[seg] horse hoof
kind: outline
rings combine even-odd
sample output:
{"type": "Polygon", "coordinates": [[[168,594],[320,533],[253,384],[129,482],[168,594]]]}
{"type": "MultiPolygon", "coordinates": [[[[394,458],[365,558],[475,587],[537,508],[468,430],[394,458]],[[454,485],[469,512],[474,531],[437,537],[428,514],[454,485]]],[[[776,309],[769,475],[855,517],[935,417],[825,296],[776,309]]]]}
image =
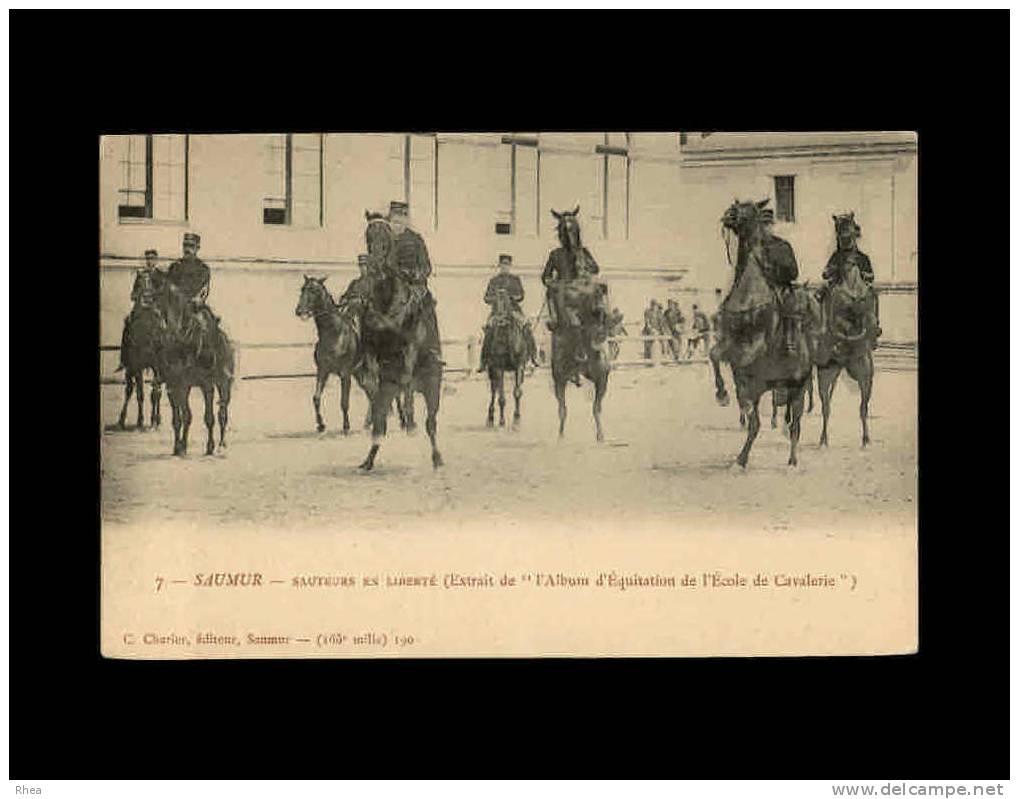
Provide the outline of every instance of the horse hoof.
{"type": "Polygon", "coordinates": [[[438,452],[434,452],[432,458],[433,469],[437,469],[445,464],[441,456],[438,452]]]}
{"type": "Polygon", "coordinates": [[[797,461],[790,461],[787,465],[787,472],[797,472],[799,468],[797,461]]]}
{"type": "Polygon", "coordinates": [[[317,424],[316,427],[318,433],[322,433],[326,431],[326,426],[323,424],[317,424]]]}
{"type": "Polygon", "coordinates": [[[730,403],[730,399],[727,392],[720,392],[716,394],[716,400],[719,405],[723,407],[727,407],[730,403]]]}
{"type": "Polygon", "coordinates": [[[746,469],[745,465],[740,464],[737,460],[730,465],[728,470],[731,475],[740,475],[744,474],[746,469]]]}
{"type": "Polygon", "coordinates": [[[505,427],[505,420],[500,418],[499,425],[500,428],[505,427]]]}
{"type": "Polygon", "coordinates": [[[486,427],[489,428],[494,428],[494,419],[490,418],[486,420],[486,427]]]}
{"type": "Polygon", "coordinates": [[[370,460],[366,460],[359,465],[359,469],[366,471],[371,471],[373,468],[373,464],[370,460]]]}

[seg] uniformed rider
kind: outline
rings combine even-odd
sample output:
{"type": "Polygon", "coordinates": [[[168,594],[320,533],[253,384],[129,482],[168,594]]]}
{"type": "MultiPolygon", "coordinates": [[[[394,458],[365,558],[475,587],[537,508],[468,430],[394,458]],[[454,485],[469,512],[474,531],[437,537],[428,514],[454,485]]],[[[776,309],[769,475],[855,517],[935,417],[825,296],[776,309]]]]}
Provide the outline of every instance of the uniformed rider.
{"type": "Polygon", "coordinates": [[[485,333],[478,372],[486,371],[489,357],[489,333],[496,318],[496,305],[500,291],[505,291],[509,304],[509,314],[513,322],[519,326],[527,343],[528,357],[534,366],[538,366],[536,346],[529,323],[521,308],[525,293],[520,277],[512,273],[512,255],[500,254],[498,260],[499,272],[488,283],[483,301],[492,308],[484,327],[485,333]]]}

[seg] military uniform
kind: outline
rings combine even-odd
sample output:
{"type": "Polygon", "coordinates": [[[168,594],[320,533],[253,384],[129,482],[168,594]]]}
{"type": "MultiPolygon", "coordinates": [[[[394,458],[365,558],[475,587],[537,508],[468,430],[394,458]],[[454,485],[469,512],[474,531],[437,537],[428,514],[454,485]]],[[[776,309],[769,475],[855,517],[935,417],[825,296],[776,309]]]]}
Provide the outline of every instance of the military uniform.
{"type": "MultiPolygon", "coordinates": [[[[206,304],[211,282],[211,272],[208,266],[193,253],[187,253],[168,267],[167,278],[188,301],[184,308],[183,317],[184,337],[196,342],[197,351],[200,356],[202,350],[201,341],[218,328],[219,319],[206,304]]],[[[184,245],[191,244],[197,249],[200,243],[200,237],[193,233],[185,233],[183,239],[184,245]]]]}
{"type": "Polygon", "coordinates": [[[550,253],[541,277],[542,283],[546,286],[550,312],[555,315],[555,319],[549,321],[552,327],[558,325],[561,312],[572,326],[578,326],[582,323],[572,306],[581,294],[588,293],[578,284],[590,275],[596,275],[599,271],[598,264],[588,250],[583,246],[579,252],[562,247],[558,247],[550,253]]]}
{"type": "MultiPolygon", "coordinates": [[[[874,273],[869,257],[854,246],[844,249],[837,249],[829,259],[821,276],[827,282],[826,291],[844,280],[848,267],[854,262],[857,266],[861,277],[867,285],[872,287],[874,282],[874,273]]],[[[880,325],[878,295],[874,291],[873,298],[873,304],[875,338],[880,337],[883,331],[880,325]]]]}
{"type": "Polygon", "coordinates": [[[166,277],[189,299],[203,302],[207,296],[211,280],[211,272],[208,266],[194,255],[186,255],[170,266],[166,277]]]}
{"type": "Polygon", "coordinates": [[[417,232],[408,228],[395,237],[396,262],[398,271],[401,277],[413,286],[426,286],[428,277],[433,272],[424,239],[417,232]]]}
{"type": "Polygon", "coordinates": [[[861,277],[867,284],[874,284],[874,273],[868,256],[854,247],[850,249],[837,249],[828,260],[822,276],[825,281],[832,285],[839,283],[844,278],[847,267],[854,259],[858,267],[861,277]]]}
{"type": "MultiPolygon", "coordinates": [[[[505,271],[494,276],[488,283],[484,297],[484,302],[493,308],[485,325],[486,333],[491,328],[494,317],[495,305],[500,291],[505,291],[510,305],[510,316],[522,329],[528,348],[528,354],[533,364],[537,366],[537,349],[529,323],[520,306],[526,296],[520,277],[505,271]]],[[[487,346],[490,338],[486,335],[483,342],[480,367],[478,371],[485,371],[488,358],[487,346]]],[[[513,262],[509,255],[500,255],[499,260],[500,266],[508,266],[513,262]]]]}
{"type": "Polygon", "coordinates": [[[487,286],[484,298],[485,304],[494,305],[500,290],[505,290],[511,303],[511,308],[514,315],[519,315],[520,321],[525,321],[520,305],[524,298],[524,291],[522,282],[519,276],[508,273],[500,273],[491,279],[487,286]]]}
{"type": "MultiPolygon", "coordinates": [[[[434,307],[434,300],[428,292],[427,281],[432,272],[432,268],[424,239],[408,226],[393,237],[394,258],[397,274],[409,285],[412,304],[429,317],[427,321],[434,333],[434,341],[430,343],[429,351],[437,362],[442,363],[437,319],[434,307]]],[[[404,384],[410,384],[418,355],[414,347],[407,347],[405,351],[405,369],[400,381],[404,384]]],[[[391,201],[389,219],[391,225],[395,217],[403,217],[406,225],[409,208],[406,203],[399,201],[391,201]]]]}
{"type": "Polygon", "coordinates": [[[762,243],[764,257],[765,279],[774,287],[787,286],[796,280],[798,276],[798,266],[792,246],[787,241],[776,236],[767,236],[762,243]]]}

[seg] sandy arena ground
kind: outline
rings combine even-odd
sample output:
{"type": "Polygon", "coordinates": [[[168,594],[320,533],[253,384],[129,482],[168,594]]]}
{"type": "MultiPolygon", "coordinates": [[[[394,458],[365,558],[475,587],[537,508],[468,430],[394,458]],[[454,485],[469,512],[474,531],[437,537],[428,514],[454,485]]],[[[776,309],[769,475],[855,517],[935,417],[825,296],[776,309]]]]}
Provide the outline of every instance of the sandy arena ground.
{"type": "MultiPolygon", "coordinates": [[[[871,447],[861,449],[857,388],[843,373],[836,388],[828,450],[819,450],[820,403],[804,421],[797,471],[787,470],[788,440],[770,425],[770,398],[762,399],[762,429],[745,474],[729,468],[744,439],[736,408],[715,405],[709,366],[690,364],[672,368],[620,369],[612,373],[603,412],[606,442],[596,444],[590,407],[591,387],[568,388],[569,415],[565,440],[556,440],[557,414],[548,371],[537,371],[526,383],[520,429],[485,429],[488,389],[483,378],[448,374],[439,417],[439,444],[446,466],[432,471],[421,397],[416,400],[417,434],[408,437],[392,421],[374,473],[357,469],[371,442],[361,425],[367,405],[363,394],[352,392],[352,434],[340,435],[339,384],[333,377],[323,401],[327,433],[315,433],[311,379],[238,381],[231,408],[226,450],[210,458],[202,455],[205,435],[201,392],[192,392],[193,423],[188,457],[172,458],[171,414],[164,394],[162,428],[157,431],[111,431],[122,402],[123,386],[102,386],[103,519],[109,525],[179,522],[206,527],[226,523],[290,530],[352,522],[362,529],[400,528],[426,522],[458,527],[525,526],[547,521],[628,526],[668,522],[683,530],[684,517],[704,530],[706,518],[720,535],[730,530],[770,536],[815,535],[849,537],[893,531],[904,536],[915,531],[917,390],[916,371],[878,371],[871,407],[871,447]]],[[[133,398],[127,421],[136,418],[133,398]]]]}

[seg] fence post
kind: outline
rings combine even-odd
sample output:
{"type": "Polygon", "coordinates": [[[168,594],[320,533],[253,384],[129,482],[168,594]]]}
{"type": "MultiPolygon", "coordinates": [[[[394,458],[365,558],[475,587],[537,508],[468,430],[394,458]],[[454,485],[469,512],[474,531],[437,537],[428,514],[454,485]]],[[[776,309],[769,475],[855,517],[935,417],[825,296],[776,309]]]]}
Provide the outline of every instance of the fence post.
{"type": "Polygon", "coordinates": [[[469,377],[473,374],[475,367],[475,361],[476,339],[475,335],[469,335],[466,341],[467,345],[466,351],[467,361],[467,376],[469,377]]]}

